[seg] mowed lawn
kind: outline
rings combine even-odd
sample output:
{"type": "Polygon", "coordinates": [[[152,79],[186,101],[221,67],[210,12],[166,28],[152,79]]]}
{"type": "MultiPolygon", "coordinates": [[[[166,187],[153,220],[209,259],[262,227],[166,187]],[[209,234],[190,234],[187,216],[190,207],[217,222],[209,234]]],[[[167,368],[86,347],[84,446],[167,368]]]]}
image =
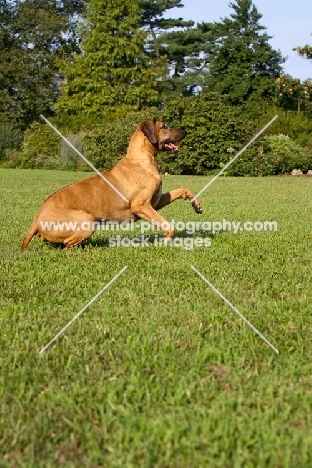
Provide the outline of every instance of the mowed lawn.
{"type": "MultiPolygon", "coordinates": [[[[311,247],[312,177],[242,178],[219,178],[202,195],[203,215],[196,215],[189,203],[180,200],[162,210],[165,218],[183,221],[277,221],[277,232],[249,231],[209,233],[199,231],[192,237],[212,240],[210,245],[187,250],[183,247],[157,247],[151,242],[145,247],[108,247],[108,239],[119,233],[97,232],[84,246],[67,251],[47,245],[35,237],[24,254],[20,250],[21,242],[43,200],[55,190],[91,174],[57,171],[1,170],[1,231],[1,310],[0,467],[100,467],[217,468],[263,467],[304,468],[312,466],[312,326],[311,247]],[[124,266],[129,267],[44,353],[38,353],[124,266]],[[192,270],[191,265],[201,272],[278,350],[278,355],[192,270]]],[[[164,190],[185,186],[196,194],[210,179],[205,177],[164,176],[164,190]]],[[[187,233],[179,232],[179,238],[188,237],[187,233]]]]}

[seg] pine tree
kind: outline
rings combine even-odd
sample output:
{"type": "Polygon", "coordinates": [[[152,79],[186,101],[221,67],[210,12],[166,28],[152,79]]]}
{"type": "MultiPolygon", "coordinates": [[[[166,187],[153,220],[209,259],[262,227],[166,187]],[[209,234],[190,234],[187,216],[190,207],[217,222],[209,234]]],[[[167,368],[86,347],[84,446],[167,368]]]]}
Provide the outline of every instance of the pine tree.
{"type": "Polygon", "coordinates": [[[161,56],[161,48],[163,48],[163,34],[170,29],[190,27],[194,25],[194,21],[186,21],[181,18],[176,19],[168,18],[164,18],[164,13],[173,8],[183,8],[182,0],[140,0],[141,18],[140,25],[149,33],[149,40],[148,45],[149,51],[159,59],[161,56]]]}
{"type": "Polygon", "coordinates": [[[57,106],[59,110],[73,115],[82,114],[87,116],[120,115],[129,110],[139,110],[146,106],[155,105],[158,101],[158,94],[156,90],[157,70],[145,50],[146,39],[147,33],[140,28],[140,9],[138,0],[125,0],[121,2],[114,0],[90,0],[87,6],[85,18],[85,33],[81,44],[82,54],[75,56],[73,61],[65,67],[66,83],[57,106]]]}
{"type": "Polygon", "coordinates": [[[285,61],[280,52],[273,49],[269,43],[270,37],[265,31],[265,27],[258,23],[262,16],[258,11],[256,7],[251,0],[237,0],[229,5],[235,12],[228,18],[224,18],[218,23],[214,23],[215,45],[212,54],[209,77],[206,84],[209,90],[217,91],[227,95],[235,105],[251,98],[272,99],[276,93],[276,80],[282,71],[282,65],[285,61]]]}
{"type": "Polygon", "coordinates": [[[184,96],[195,94],[202,82],[202,76],[207,70],[208,63],[204,56],[210,49],[209,42],[210,34],[209,36],[210,29],[207,25],[201,24],[194,27],[194,21],[186,21],[181,18],[174,19],[164,17],[165,13],[172,8],[183,8],[182,0],[140,0],[141,10],[141,25],[148,33],[148,51],[158,59],[161,68],[160,79],[158,82],[159,91],[162,96],[162,100],[166,101],[184,96]]]}
{"type": "Polygon", "coordinates": [[[167,79],[167,87],[169,87],[170,93],[168,100],[197,94],[202,86],[205,82],[205,78],[209,70],[209,61],[208,57],[211,52],[211,41],[213,37],[211,34],[211,27],[206,24],[198,24],[197,26],[180,31],[171,31],[165,34],[161,37],[163,50],[161,49],[168,61],[170,73],[167,79]]]}

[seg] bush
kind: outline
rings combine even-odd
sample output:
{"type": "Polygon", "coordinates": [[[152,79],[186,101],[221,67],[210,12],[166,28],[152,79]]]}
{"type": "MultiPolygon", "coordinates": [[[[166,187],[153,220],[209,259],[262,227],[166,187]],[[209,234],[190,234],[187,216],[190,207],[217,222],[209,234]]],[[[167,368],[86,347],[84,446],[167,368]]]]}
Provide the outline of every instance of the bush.
{"type": "Polygon", "coordinates": [[[184,98],[175,103],[169,103],[162,116],[169,125],[181,127],[187,131],[187,136],[181,143],[181,151],[178,156],[174,155],[160,154],[157,158],[162,170],[177,174],[192,174],[203,175],[219,169],[240,149],[250,140],[254,133],[255,125],[250,119],[245,119],[240,107],[232,106],[225,97],[214,93],[210,93],[196,97],[184,98]]]}
{"type": "Polygon", "coordinates": [[[311,153],[305,152],[300,145],[295,142],[288,136],[281,134],[263,137],[258,147],[258,153],[254,156],[244,155],[229,168],[229,174],[236,176],[263,176],[287,174],[291,173],[293,169],[301,169],[303,173],[312,168],[312,160],[311,153]]]}
{"type": "Polygon", "coordinates": [[[312,135],[310,135],[310,136],[305,143],[304,147],[303,149],[306,154],[311,156],[312,154],[312,135]]]}
{"type": "Polygon", "coordinates": [[[285,111],[279,108],[270,107],[269,112],[270,118],[266,114],[262,117],[263,125],[275,115],[278,115],[278,119],[270,126],[268,133],[273,135],[278,135],[282,134],[288,136],[297,143],[302,146],[304,146],[310,137],[312,133],[312,122],[303,112],[285,111]]]}
{"type": "MultiPolygon", "coordinates": [[[[90,168],[66,142],[62,139],[47,125],[40,122],[35,122],[25,132],[20,151],[12,151],[8,153],[8,159],[4,166],[8,167],[35,168],[55,169],[86,170],[90,168]]],[[[81,140],[85,133],[81,133],[76,135],[66,135],[67,139],[79,150],[81,147],[81,140]]],[[[58,127],[57,122],[55,125],[58,127]]]]}
{"type": "Polygon", "coordinates": [[[34,168],[46,168],[53,169],[58,167],[59,163],[59,138],[49,127],[38,122],[35,122],[30,128],[25,131],[23,141],[21,147],[21,151],[17,152],[15,151],[9,154],[9,161],[13,167],[34,168]]]}
{"type": "MultiPolygon", "coordinates": [[[[67,137],[76,148],[80,150],[97,169],[102,170],[112,167],[125,155],[130,138],[140,122],[149,119],[159,118],[167,122],[169,126],[184,128],[187,132],[187,137],[180,143],[181,151],[177,156],[161,152],[157,157],[161,172],[168,172],[174,174],[192,174],[203,175],[219,171],[274,115],[278,114],[279,118],[267,129],[266,134],[271,136],[257,140],[224,174],[240,176],[251,175],[269,175],[289,173],[293,169],[300,169],[304,171],[311,168],[312,140],[312,122],[301,113],[287,112],[262,102],[249,103],[242,106],[232,106],[225,97],[215,93],[207,93],[200,96],[184,98],[176,102],[169,102],[165,110],[161,112],[154,108],[130,113],[111,122],[104,119],[90,130],[91,121],[85,121],[85,131],[78,130],[83,121],[74,123],[66,118],[51,118],[52,123],[67,137]]],[[[0,156],[2,140],[4,166],[11,167],[40,168],[82,170],[90,170],[89,166],[47,125],[37,122],[32,125],[24,134],[21,150],[10,150],[6,145],[9,140],[12,149],[18,147],[18,134],[11,128],[11,134],[0,129],[0,156]]]]}
{"type": "Polygon", "coordinates": [[[288,136],[282,134],[265,137],[264,140],[263,154],[257,156],[256,161],[260,163],[258,171],[261,171],[261,175],[268,175],[285,174],[289,173],[294,169],[300,169],[305,173],[311,166],[311,157],[304,152],[301,146],[296,143],[288,136]]]}

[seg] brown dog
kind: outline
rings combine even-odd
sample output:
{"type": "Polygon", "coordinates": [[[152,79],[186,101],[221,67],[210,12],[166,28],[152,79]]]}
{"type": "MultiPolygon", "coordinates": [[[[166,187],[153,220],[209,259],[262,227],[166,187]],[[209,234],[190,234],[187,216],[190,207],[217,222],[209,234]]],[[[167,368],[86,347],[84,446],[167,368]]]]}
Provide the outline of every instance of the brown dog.
{"type": "MultiPolygon", "coordinates": [[[[191,201],[195,196],[188,190],[181,188],[162,194],[162,188],[161,179],[155,157],[160,150],[169,153],[179,153],[179,147],[175,144],[185,137],[185,131],[167,127],[163,122],[148,120],[141,123],[131,138],[126,155],[114,168],[104,171],[103,175],[108,182],[98,175],[77,182],[63,188],[47,198],[39,210],[31,226],[22,243],[22,250],[26,249],[33,236],[37,234],[45,241],[54,244],[63,244],[67,248],[76,246],[92,235],[95,230],[96,221],[122,222],[142,219],[151,223],[163,230],[167,242],[174,234],[174,228],[156,211],[180,198],[191,201]],[[66,228],[61,230],[57,227],[63,222],[66,228]]],[[[195,198],[192,202],[193,209],[198,213],[202,212],[200,202],[195,198]]]]}

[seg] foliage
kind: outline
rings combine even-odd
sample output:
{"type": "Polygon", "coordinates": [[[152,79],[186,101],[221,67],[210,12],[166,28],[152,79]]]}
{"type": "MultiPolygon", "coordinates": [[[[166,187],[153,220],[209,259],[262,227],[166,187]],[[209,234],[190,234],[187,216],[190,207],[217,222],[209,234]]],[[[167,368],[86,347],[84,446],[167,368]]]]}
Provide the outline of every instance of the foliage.
{"type": "Polygon", "coordinates": [[[309,139],[312,134],[312,120],[306,116],[304,112],[290,111],[286,111],[280,108],[273,106],[267,106],[266,112],[263,112],[261,119],[261,125],[263,125],[275,115],[279,116],[270,127],[267,132],[271,135],[276,134],[282,134],[286,135],[303,147],[308,139],[309,139]]]}
{"type": "Polygon", "coordinates": [[[158,81],[158,88],[162,102],[185,96],[190,96],[197,92],[202,82],[202,76],[207,70],[207,62],[203,55],[208,52],[208,45],[210,28],[207,25],[199,24],[194,28],[194,21],[185,21],[181,18],[174,19],[164,17],[165,12],[173,8],[183,8],[182,0],[141,0],[140,4],[142,9],[141,18],[141,25],[149,33],[147,47],[148,51],[159,60],[165,59],[166,66],[163,70],[158,81]]]}
{"type": "Polygon", "coordinates": [[[232,157],[234,151],[239,149],[250,140],[255,126],[249,119],[245,119],[239,108],[231,105],[225,97],[214,93],[207,93],[200,96],[181,99],[177,102],[169,103],[164,112],[162,118],[171,126],[177,126],[187,130],[187,135],[181,144],[181,151],[178,156],[165,154],[157,157],[163,171],[178,174],[206,174],[210,171],[218,169],[232,157]]]}
{"type": "Polygon", "coordinates": [[[53,169],[58,167],[60,163],[59,156],[60,152],[59,141],[59,137],[46,125],[36,122],[34,122],[31,127],[24,132],[24,138],[21,147],[21,151],[9,154],[9,162],[11,162],[11,166],[27,168],[42,168],[53,169]]]}
{"type": "Polygon", "coordinates": [[[82,54],[73,57],[73,62],[64,64],[64,72],[66,76],[66,82],[63,87],[63,92],[57,104],[58,110],[69,115],[77,115],[82,114],[99,116],[106,113],[116,116],[122,115],[132,110],[139,110],[145,106],[157,103],[158,97],[156,86],[157,70],[145,50],[146,32],[139,29],[140,19],[140,12],[138,0],[125,0],[118,4],[113,0],[89,0],[85,17],[87,24],[86,31],[81,44],[82,54]]]}
{"type": "Polygon", "coordinates": [[[211,26],[203,23],[196,26],[197,27],[190,28],[180,31],[171,30],[163,34],[160,39],[161,43],[160,49],[162,54],[166,56],[170,72],[163,86],[168,94],[163,97],[165,102],[171,100],[198,94],[202,87],[204,87],[205,81],[209,68],[209,61],[208,57],[212,48],[211,42],[215,39],[211,33],[211,26]]]}
{"type": "Polygon", "coordinates": [[[156,118],[159,113],[156,108],[151,108],[149,109],[130,113],[125,116],[105,125],[99,125],[91,131],[87,133],[82,142],[83,148],[83,152],[85,155],[97,169],[102,170],[112,167],[120,159],[125,156],[130,138],[137,127],[142,121],[156,118]]]}
{"type": "Polygon", "coordinates": [[[185,21],[180,18],[176,19],[170,18],[165,18],[164,15],[169,13],[166,12],[174,8],[183,8],[182,0],[140,0],[140,26],[147,30],[149,35],[147,44],[148,50],[158,58],[160,58],[161,54],[160,46],[161,42],[161,38],[164,32],[170,29],[190,27],[194,25],[194,21],[185,21]]]}
{"type": "Polygon", "coordinates": [[[307,45],[303,46],[299,46],[295,48],[292,49],[295,51],[297,51],[298,54],[304,58],[311,60],[312,58],[312,46],[310,45],[307,45]]]}
{"type": "Polygon", "coordinates": [[[56,57],[64,54],[69,55],[77,49],[76,38],[73,32],[75,15],[83,9],[82,0],[74,1],[55,2],[51,0],[19,0],[15,2],[2,1],[0,12],[0,84],[0,112],[5,113],[8,119],[19,124],[20,128],[25,129],[42,112],[48,115],[53,113],[53,104],[56,100],[58,93],[59,74],[56,65],[56,57]]]}
{"type": "Polygon", "coordinates": [[[237,0],[229,4],[234,10],[230,18],[225,18],[214,24],[215,45],[211,53],[209,73],[206,85],[209,89],[228,95],[234,104],[242,103],[255,94],[258,99],[265,99],[272,100],[276,93],[275,81],[282,71],[281,65],[285,60],[279,51],[275,51],[269,44],[270,37],[265,31],[265,27],[260,25],[259,21],[262,16],[251,0],[237,0]]]}
{"type": "MultiPolygon", "coordinates": [[[[39,122],[34,122],[24,133],[24,137],[20,150],[11,151],[7,153],[7,160],[4,167],[13,167],[37,169],[47,169],[80,170],[90,171],[89,165],[83,161],[77,153],[48,126],[39,122]]],[[[65,127],[60,126],[60,122],[56,117],[49,120],[65,134],[67,140],[78,150],[82,151],[82,140],[86,133],[82,132],[75,134],[70,133],[65,127]]]]}
{"type": "Polygon", "coordinates": [[[1,162],[6,159],[8,154],[10,150],[16,149],[20,146],[22,139],[22,135],[21,131],[17,128],[10,122],[0,121],[0,160],[1,162]]]}
{"type": "Polygon", "coordinates": [[[311,113],[312,107],[312,80],[306,80],[301,83],[300,79],[295,79],[289,76],[282,74],[277,80],[278,98],[278,102],[279,106],[286,110],[297,110],[298,112],[301,110],[306,111],[311,113]]]}
{"type": "Polygon", "coordinates": [[[267,136],[262,139],[261,144],[258,144],[258,152],[255,156],[247,153],[242,154],[241,158],[229,168],[228,174],[236,176],[258,176],[281,175],[291,173],[293,169],[300,169],[304,173],[312,168],[312,153],[304,152],[303,148],[286,135],[280,134],[267,136]]]}

